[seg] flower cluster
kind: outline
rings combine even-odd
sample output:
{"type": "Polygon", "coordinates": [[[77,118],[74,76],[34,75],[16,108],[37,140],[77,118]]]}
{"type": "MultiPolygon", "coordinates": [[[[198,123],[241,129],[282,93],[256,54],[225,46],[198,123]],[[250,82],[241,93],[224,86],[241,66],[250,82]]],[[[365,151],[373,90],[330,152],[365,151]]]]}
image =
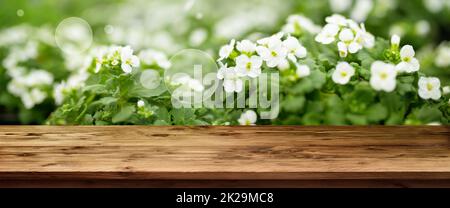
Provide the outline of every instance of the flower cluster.
{"type": "Polygon", "coordinates": [[[347,57],[348,53],[352,54],[356,53],[364,47],[367,48],[371,48],[375,45],[375,40],[374,36],[366,31],[363,23],[359,25],[353,20],[349,19],[337,14],[327,17],[326,20],[327,24],[323,27],[320,33],[316,36],[315,40],[320,43],[325,44],[329,44],[337,42],[337,46],[341,57],[347,57]]]}
{"type": "Polygon", "coordinates": [[[309,75],[309,67],[305,65],[299,64],[299,60],[307,57],[307,49],[302,45],[298,39],[290,35],[285,36],[284,33],[280,32],[272,36],[260,39],[255,43],[249,40],[244,40],[236,42],[233,40],[228,44],[222,47],[219,52],[219,57],[218,61],[220,66],[217,76],[217,78],[224,81],[224,88],[226,92],[242,92],[244,82],[243,79],[251,79],[256,78],[261,74],[264,67],[271,68],[276,68],[282,71],[288,69],[292,66],[296,67],[298,77],[305,77],[309,75]]]}
{"type": "Polygon", "coordinates": [[[124,72],[122,73],[129,74],[131,73],[133,69],[140,66],[140,61],[137,56],[133,54],[133,51],[130,46],[123,47],[115,46],[105,48],[99,48],[97,55],[95,59],[95,73],[99,73],[103,69],[108,68],[115,69],[119,69],[124,72]]]}

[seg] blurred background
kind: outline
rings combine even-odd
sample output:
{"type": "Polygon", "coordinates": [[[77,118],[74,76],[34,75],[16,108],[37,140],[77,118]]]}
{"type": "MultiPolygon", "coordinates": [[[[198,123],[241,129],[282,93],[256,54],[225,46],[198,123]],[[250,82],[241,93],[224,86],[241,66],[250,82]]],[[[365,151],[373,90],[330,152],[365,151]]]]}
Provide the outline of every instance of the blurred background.
{"type": "Polygon", "coordinates": [[[41,124],[55,107],[54,102],[45,99],[45,92],[51,90],[53,84],[65,79],[83,64],[83,56],[67,53],[66,49],[71,50],[85,49],[92,46],[114,44],[129,45],[138,50],[148,48],[153,48],[171,55],[184,48],[196,48],[204,50],[215,57],[219,47],[233,39],[247,38],[252,39],[276,32],[284,25],[288,16],[294,14],[302,14],[320,25],[324,25],[324,18],[334,13],[340,13],[359,22],[365,22],[367,30],[377,36],[389,39],[393,33],[402,36],[402,44],[411,44],[416,48],[424,73],[440,77],[444,86],[450,84],[450,7],[450,0],[272,0],[91,0],[20,0],[10,1],[2,0],[0,4],[0,107],[0,123],[4,124],[19,123],[41,124]],[[62,41],[68,45],[62,46],[55,37],[58,32],[57,27],[68,17],[78,17],[77,21],[82,25],[86,23],[91,28],[65,31],[75,34],[76,39],[62,41]],[[29,76],[38,77],[48,81],[39,83],[39,91],[34,91],[27,97],[18,97],[24,87],[33,88],[38,84],[28,81],[18,82],[23,75],[11,73],[11,67],[17,71],[34,69],[37,73],[29,76]],[[17,65],[20,60],[29,60],[26,65],[17,65]]]}

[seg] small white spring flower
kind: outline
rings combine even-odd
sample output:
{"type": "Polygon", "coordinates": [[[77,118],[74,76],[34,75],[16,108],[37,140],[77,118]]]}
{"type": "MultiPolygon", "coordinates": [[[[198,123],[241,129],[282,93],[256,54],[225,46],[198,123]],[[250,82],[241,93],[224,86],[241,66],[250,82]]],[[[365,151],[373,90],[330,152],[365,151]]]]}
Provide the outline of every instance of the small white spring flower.
{"type": "Polygon", "coordinates": [[[415,56],[415,52],[412,46],[408,45],[406,45],[402,47],[400,51],[401,61],[396,67],[397,72],[405,72],[410,73],[418,71],[420,68],[420,64],[418,60],[413,56],[415,56]]]}
{"type": "Polygon", "coordinates": [[[227,65],[223,65],[219,70],[217,77],[218,79],[222,79],[224,80],[223,84],[225,92],[241,92],[243,88],[243,81],[238,71],[235,67],[227,67],[227,65]]]}
{"type": "Polygon", "coordinates": [[[243,53],[247,53],[251,54],[251,53],[255,52],[256,48],[256,44],[249,40],[244,40],[237,42],[236,46],[237,50],[243,53]]]}
{"type": "Polygon", "coordinates": [[[219,57],[218,61],[220,61],[225,59],[229,57],[231,53],[234,49],[235,44],[235,40],[233,39],[232,39],[229,44],[226,45],[221,47],[220,51],[219,52],[219,57]]]}
{"type": "Polygon", "coordinates": [[[328,24],[324,26],[322,30],[315,38],[316,41],[323,44],[329,44],[335,41],[336,40],[336,36],[338,33],[340,29],[338,25],[334,24],[328,24]]]}
{"type": "Polygon", "coordinates": [[[428,34],[430,32],[431,28],[430,23],[428,21],[424,20],[421,20],[417,22],[415,26],[416,33],[420,36],[424,36],[428,34]]]}
{"type": "Polygon", "coordinates": [[[332,16],[326,17],[325,21],[330,24],[332,24],[342,27],[347,26],[347,22],[348,22],[346,18],[344,16],[337,14],[333,14],[332,16]]]}
{"type": "Polygon", "coordinates": [[[450,94],[450,86],[447,86],[443,87],[443,94],[445,95],[450,94]]]}
{"type": "Polygon", "coordinates": [[[356,42],[360,45],[364,46],[366,48],[373,48],[375,44],[375,37],[370,33],[366,31],[365,26],[362,22],[357,30],[356,28],[356,33],[355,42],[356,42]]]}
{"type": "Polygon", "coordinates": [[[289,55],[288,53],[288,57],[292,60],[296,60],[296,58],[294,57],[301,58],[305,58],[307,54],[307,52],[306,48],[301,45],[297,38],[290,36],[285,40],[282,42],[284,43],[282,43],[285,48],[287,48],[289,55]]]}
{"type": "Polygon", "coordinates": [[[283,64],[286,57],[288,53],[288,49],[287,48],[283,46],[282,42],[279,38],[281,37],[275,35],[267,39],[261,39],[258,43],[263,45],[265,46],[258,46],[256,49],[257,52],[266,63],[268,67],[276,67],[280,64],[283,64]]]}
{"type": "Polygon", "coordinates": [[[280,71],[283,71],[289,69],[290,67],[289,61],[286,59],[285,59],[279,63],[277,67],[280,71]]]}
{"type": "Polygon", "coordinates": [[[241,125],[255,125],[255,124],[257,120],[257,114],[252,110],[248,110],[244,112],[243,112],[238,120],[238,121],[240,124],[241,125]]]}
{"type": "Polygon", "coordinates": [[[421,98],[426,100],[429,99],[438,100],[441,96],[440,85],[440,81],[438,78],[434,77],[420,77],[419,80],[418,84],[419,88],[418,93],[421,98]]]}
{"type": "Polygon", "coordinates": [[[284,34],[283,32],[280,32],[268,37],[257,40],[257,43],[265,47],[270,48],[278,46],[278,45],[282,44],[281,38],[285,35],[284,34]]]}
{"type": "Polygon", "coordinates": [[[400,44],[400,36],[399,36],[395,34],[393,36],[392,34],[391,41],[391,45],[396,47],[398,48],[400,44]]]}
{"type": "Polygon", "coordinates": [[[145,106],[145,102],[143,100],[139,100],[137,103],[137,105],[140,109],[141,108],[145,106]]]}
{"type": "Polygon", "coordinates": [[[346,44],[343,42],[338,42],[337,44],[340,58],[341,57],[347,57],[348,53],[348,49],[347,44],[346,44]]]}
{"type": "Polygon", "coordinates": [[[382,62],[383,61],[375,61],[371,66],[371,71],[370,84],[372,88],[378,91],[382,91],[391,92],[395,89],[396,85],[396,73],[395,66],[391,64],[382,62]]]}
{"type": "Polygon", "coordinates": [[[296,67],[297,65],[296,73],[299,78],[303,78],[306,77],[310,75],[310,70],[309,66],[305,65],[298,65],[297,63],[296,67]]]}
{"type": "Polygon", "coordinates": [[[254,55],[250,57],[244,54],[242,54],[236,58],[236,68],[239,73],[243,76],[247,76],[253,78],[258,77],[261,73],[261,69],[262,63],[263,61],[261,57],[254,55]]]}
{"type": "Polygon", "coordinates": [[[132,67],[139,67],[140,63],[140,61],[138,57],[134,55],[133,56],[133,51],[130,46],[126,46],[126,47],[121,48],[120,53],[121,63],[121,67],[124,72],[127,73],[127,74],[132,72],[132,67]]]}
{"type": "Polygon", "coordinates": [[[52,84],[54,79],[52,74],[44,70],[38,70],[34,69],[25,77],[24,78],[24,84],[31,87],[41,85],[50,85],[52,84]]]}
{"type": "Polygon", "coordinates": [[[339,34],[339,39],[345,43],[349,43],[349,42],[353,41],[354,37],[354,34],[352,30],[347,28],[346,28],[342,30],[341,31],[339,34]]]}
{"type": "Polygon", "coordinates": [[[349,63],[345,62],[341,62],[339,63],[338,63],[335,70],[332,75],[332,80],[337,84],[344,85],[348,83],[353,75],[355,74],[355,70],[349,63]]]}

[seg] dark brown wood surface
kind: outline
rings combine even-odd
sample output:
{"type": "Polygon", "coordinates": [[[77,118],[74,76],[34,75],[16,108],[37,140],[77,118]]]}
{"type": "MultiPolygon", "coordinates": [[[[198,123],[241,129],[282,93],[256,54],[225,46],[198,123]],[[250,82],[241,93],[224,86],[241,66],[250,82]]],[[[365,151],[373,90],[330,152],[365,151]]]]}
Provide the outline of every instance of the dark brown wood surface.
{"type": "Polygon", "coordinates": [[[145,126],[106,126],[102,127],[86,126],[0,126],[0,187],[7,187],[431,187],[450,187],[450,126],[384,127],[380,126],[356,127],[342,127],[322,126],[312,127],[290,126],[217,127],[145,126]]]}

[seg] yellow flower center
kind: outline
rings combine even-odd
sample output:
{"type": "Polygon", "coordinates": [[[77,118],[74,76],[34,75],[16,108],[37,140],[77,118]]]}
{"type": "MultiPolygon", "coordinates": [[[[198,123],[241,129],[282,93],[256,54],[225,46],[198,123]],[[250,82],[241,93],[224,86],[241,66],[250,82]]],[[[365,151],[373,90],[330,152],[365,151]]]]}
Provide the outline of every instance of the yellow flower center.
{"type": "Polygon", "coordinates": [[[275,51],[272,51],[271,54],[274,58],[275,57],[278,55],[275,51]]]}
{"type": "Polygon", "coordinates": [[[246,64],[246,70],[249,71],[251,70],[252,64],[253,63],[249,62],[246,64]]]}
{"type": "Polygon", "coordinates": [[[385,79],[388,77],[388,74],[384,72],[383,71],[380,75],[380,78],[384,80],[385,79]]]}
{"type": "Polygon", "coordinates": [[[341,75],[342,77],[346,77],[347,76],[347,72],[343,71],[342,70],[341,75]]]}
{"type": "Polygon", "coordinates": [[[433,85],[431,83],[427,83],[426,87],[428,91],[432,91],[433,89],[433,85]]]}
{"type": "Polygon", "coordinates": [[[405,62],[410,62],[411,60],[411,58],[409,57],[404,57],[403,60],[405,62]]]}

